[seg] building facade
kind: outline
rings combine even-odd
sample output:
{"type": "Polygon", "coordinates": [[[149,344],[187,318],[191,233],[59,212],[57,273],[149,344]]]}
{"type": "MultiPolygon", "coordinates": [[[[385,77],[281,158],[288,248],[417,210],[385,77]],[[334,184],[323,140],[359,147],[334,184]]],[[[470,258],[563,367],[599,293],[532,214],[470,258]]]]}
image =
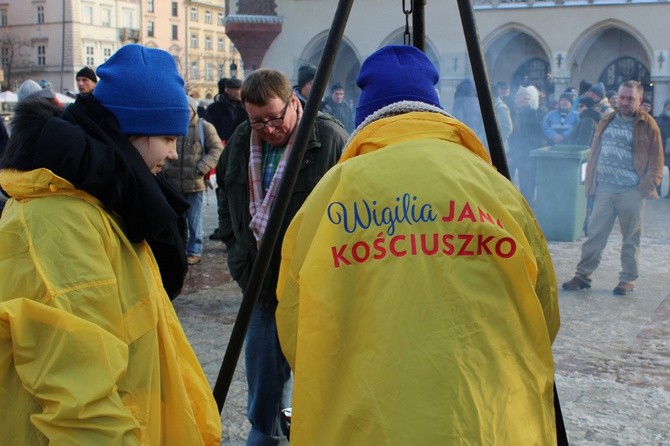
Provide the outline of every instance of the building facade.
{"type": "Polygon", "coordinates": [[[0,61],[2,65],[2,90],[16,90],[25,79],[41,80],[46,78],[57,92],[77,93],[75,75],[84,65],[96,69],[121,46],[132,42],[166,50],[173,56],[187,84],[189,93],[195,96],[205,98],[213,97],[217,91],[217,83],[220,77],[229,77],[241,63],[240,57],[226,35],[224,25],[225,5],[223,0],[6,0],[0,0],[0,61]]]}
{"type": "MultiPolygon", "coordinates": [[[[582,80],[591,83],[602,81],[608,89],[615,89],[622,80],[635,79],[644,83],[646,96],[653,100],[654,112],[658,113],[669,94],[670,72],[670,41],[665,21],[670,13],[670,3],[666,0],[473,0],[472,4],[490,81],[506,80],[514,89],[523,84],[532,83],[542,90],[548,99],[555,99],[569,86],[577,87],[582,80]]],[[[228,33],[243,57],[246,71],[254,68],[248,62],[280,69],[295,81],[299,65],[304,62],[318,64],[337,5],[336,0],[287,0],[280,2],[269,0],[239,0],[231,3],[230,15],[226,18],[227,28],[246,32],[228,33]],[[271,35],[272,39],[259,56],[259,40],[267,41],[271,35]]],[[[354,2],[329,83],[340,82],[345,85],[348,99],[355,105],[358,94],[355,79],[363,59],[386,43],[404,43],[407,22],[403,6],[409,7],[411,2],[364,1],[354,2]]],[[[456,85],[465,78],[472,76],[457,0],[425,1],[426,52],[440,72],[439,92],[446,109],[450,110],[456,85]]]]}
{"type": "Polygon", "coordinates": [[[185,11],[187,34],[185,57],[187,64],[184,71],[184,77],[189,95],[196,98],[211,99],[218,94],[218,79],[238,76],[237,67],[241,65],[240,55],[226,34],[226,30],[224,26],[225,10],[225,0],[191,0],[186,3],[186,11],[185,11]]]}

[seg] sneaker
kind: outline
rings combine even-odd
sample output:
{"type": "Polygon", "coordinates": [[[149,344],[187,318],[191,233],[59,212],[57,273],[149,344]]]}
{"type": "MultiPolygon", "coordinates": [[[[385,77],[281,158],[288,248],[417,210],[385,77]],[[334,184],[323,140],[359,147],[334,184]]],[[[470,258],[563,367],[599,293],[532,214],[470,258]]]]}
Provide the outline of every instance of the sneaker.
{"type": "Polygon", "coordinates": [[[634,284],[630,282],[622,281],[621,280],[613,290],[613,294],[616,295],[624,296],[633,291],[634,291],[634,284]]]}
{"type": "Polygon", "coordinates": [[[586,281],[576,276],[574,276],[571,280],[562,284],[562,289],[569,291],[576,291],[582,289],[588,289],[592,286],[586,281]]]}
{"type": "Polygon", "coordinates": [[[189,265],[193,265],[197,264],[201,262],[201,257],[196,255],[188,255],[187,258],[187,264],[189,265]]]}

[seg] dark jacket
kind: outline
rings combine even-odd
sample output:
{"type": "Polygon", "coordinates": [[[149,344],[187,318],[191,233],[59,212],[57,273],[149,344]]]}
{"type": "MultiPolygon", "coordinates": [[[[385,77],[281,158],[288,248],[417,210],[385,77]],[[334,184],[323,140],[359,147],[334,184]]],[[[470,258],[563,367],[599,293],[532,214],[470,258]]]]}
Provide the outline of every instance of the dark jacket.
{"type": "Polygon", "coordinates": [[[667,143],[670,138],[670,115],[664,114],[666,113],[662,113],[656,117],[656,121],[660,129],[661,133],[661,140],[664,148],[665,154],[665,165],[670,166],[670,156],[667,156],[668,152],[670,152],[670,144],[667,143]]]}
{"type": "Polygon", "coordinates": [[[513,130],[509,137],[508,141],[510,149],[509,152],[510,156],[520,159],[530,156],[530,152],[535,149],[540,148],[544,143],[541,131],[541,121],[539,111],[530,107],[520,110],[515,110],[513,117],[513,130]]]}
{"type": "Polygon", "coordinates": [[[205,113],[205,119],[209,122],[214,125],[221,140],[225,142],[230,138],[238,125],[247,119],[245,110],[240,102],[230,100],[227,95],[223,94],[216,101],[208,106],[205,113]]]}
{"type": "Polygon", "coordinates": [[[573,129],[569,139],[568,139],[567,144],[591,147],[590,146],[593,140],[595,134],[595,130],[602,117],[600,112],[593,108],[585,108],[579,115],[579,119],[573,129]]]}
{"type": "MultiPolygon", "coordinates": [[[[638,111],[633,124],[633,160],[634,168],[640,179],[638,189],[642,197],[646,199],[654,199],[659,197],[657,189],[662,177],[663,165],[663,150],[661,140],[660,131],[653,117],[646,112],[638,111]]],[[[587,197],[595,194],[596,188],[596,168],[601,149],[601,139],[605,129],[613,120],[618,113],[611,113],[603,118],[597,127],[587,164],[585,180],[585,191],[587,197]]]]}
{"type": "Polygon", "coordinates": [[[354,116],[350,107],[345,102],[337,103],[329,98],[322,102],[320,109],[321,111],[329,114],[339,120],[350,134],[354,129],[354,116]]]}
{"type": "MultiPolygon", "coordinates": [[[[185,225],[185,214],[189,205],[161,174],[153,175],[137,150],[119,128],[117,119],[91,95],[79,95],[75,102],[66,108],[62,118],[51,117],[41,128],[39,142],[36,146],[23,148],[24,152],[32,151],[29,157],[31,165],[21,167],[9,165],[3,167],[25,170],[45,168],[101,201],[106,210],[115,215],[130,242],[137,243],[146,240],[151,248],[159,267],[164,287],[171,299],[180,293],[187,270],[184,233],[185,225]]],[[[41,100],[23,106],[42,107],[41,100]]]]}
{"type": "MultiPolygon", "coordinates": [[[[224,177],[219,191],[220,221],[220,230],[222,237],[228,248],[228,265],[232,276],[244,291],[247,286],[250,273],[257,254],[257,243],[249,226],[251,219],[249,208],[249,178],[248,171],[250,151],[250,128],[247,122],[236,128],[219,160],[216,174],[224,177]]],[[[277,245],[274,250],[259,299],[267,310],[274,310],[276,303],[276,288],[281,249],[281,241],[290,221],[324,173],[338,161],[348,136],[343,127],[330,116],[319,113],[313,130],[309,139],[304,157],[280,231],[277,245]]]]}

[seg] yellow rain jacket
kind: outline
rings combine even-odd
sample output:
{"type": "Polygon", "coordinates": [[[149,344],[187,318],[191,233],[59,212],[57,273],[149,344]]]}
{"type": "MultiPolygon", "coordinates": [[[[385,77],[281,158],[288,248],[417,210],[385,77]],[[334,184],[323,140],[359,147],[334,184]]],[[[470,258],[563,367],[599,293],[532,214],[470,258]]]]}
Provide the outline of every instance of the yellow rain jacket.
{"type": "Polygon", "coordinates": [[[0,185],[15,199],[8,201],[0,222],[0,444],[25,445],[219,445],[221,432],[220,417],[208,383],[162,286],[159,269],[147,243],[130,243],[113,217],[105,211],[97,200],[44,168],[28,172],[0,170],[0,185]]]}
{"type": "Polygon", "coordinates": [[[471,130],[452,118],[437,113],[415,112],[374,121],[354,136],[338,164],[326,174],[294,218],[284,238],[278,292],[277,324],[281,346],[295,374],[291,434],[291,446],[422,445],[556,445],[553,397],[554,370],[551,346],[560,325],[555,276],[544,237],[520,192],[490,165],[488,155],[471,130]]]}

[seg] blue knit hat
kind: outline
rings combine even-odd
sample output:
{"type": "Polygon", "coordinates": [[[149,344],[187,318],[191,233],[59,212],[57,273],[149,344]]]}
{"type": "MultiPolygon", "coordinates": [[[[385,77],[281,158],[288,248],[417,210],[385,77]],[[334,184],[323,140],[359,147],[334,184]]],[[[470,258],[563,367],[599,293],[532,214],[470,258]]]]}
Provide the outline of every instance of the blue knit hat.
{"type": "Polygon", "coordinates": [[[127,135],[185,135],[188,130],[190,114],[186,95],[183,87],[184,83],[178,72],[174,58],[166,51],[134,44],[130,44],[122,47],[97,69],[99,80],[93,94],[95,98],[117,118],[121,131],[127,135]]]}
{"type": "Polygon", "coordinates": [[[440,78],[436,69],[425,54],[414,47],[405,45],[390,45],[382,48],[371,55],[363,62],[356,83],[362,90],[356,112],[355,123],[356,127],[368,116],[383,107],[402,100],[424,102],[441,108],[438,96],[434,87],[440,78]]]}

